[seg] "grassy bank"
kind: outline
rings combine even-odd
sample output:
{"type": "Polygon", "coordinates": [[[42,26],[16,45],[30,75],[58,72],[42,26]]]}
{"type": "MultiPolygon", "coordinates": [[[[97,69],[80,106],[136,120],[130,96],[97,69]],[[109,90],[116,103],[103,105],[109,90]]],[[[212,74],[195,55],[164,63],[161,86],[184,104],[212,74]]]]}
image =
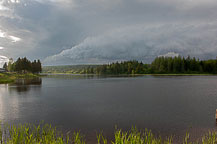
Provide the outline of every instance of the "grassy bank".
{"type": "Polygon", "coordinates": [[[8,83],[12,83],[13,82],[17,79],[24,78],[32,78],[39,77],[39,75],[37,74],[28,73],[26,74],[10,73],[0,73],[0,84],[8,83]]]}
{"type": "MultiPolygon", "coordinates": [[[[56,130],[56,128],[52,127],[53,126],[47,124],[43,124],[37,125],[38,126],[27,124],[23,124],[25,125],[21,125],[15,126],[16,125],[8,126],[0,126],[0,144],[84,144],[89,142],[85,140],[85,136],[84,136],[79,132],[69,132],[66,134],[64,134],[56,130]]],[[[96,144],[106,144],[110,143],[115,144],[173,144],[173,137],[168,137],[170,138],[163,139],[160,137],[155,137],[152,132],[147,130],[143,131],[140,131],[135,128],[133,128],[129,131],[123,131],[119,129],[115,129],[114,136],[113,140],[108,140],[102,133],[98,134],[96,134],[96,144]]],[[[210,132],[210,133],[199,139],[199,140],[195,142],[191,142],[189,141],[190,137],[188,133],[183,139],[183,144],[191,144],[198,143],[209,144],[213,144],[217,143],[217,133],[213,132],[210,132]]]]}

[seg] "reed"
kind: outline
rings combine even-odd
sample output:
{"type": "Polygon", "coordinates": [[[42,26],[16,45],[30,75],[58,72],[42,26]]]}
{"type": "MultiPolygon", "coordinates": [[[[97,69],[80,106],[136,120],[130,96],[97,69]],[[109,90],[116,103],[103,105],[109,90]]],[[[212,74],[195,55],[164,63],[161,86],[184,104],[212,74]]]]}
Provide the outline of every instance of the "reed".
{"type": "MultiPolygon", "coordinates": [[[[56,128],[49,124],[40,123],[39,125],[26,124],[12,125],[0,125],[0,144],[84,144],[88,143],[85,139],[84,135],[81,134],[80,131],[71,133],[69,132],[64,135],[64,134],[56,129],[56,128]]],[[[143,132],[143,130],[139,130],[135,127],[131,127],[133,128],[129,131],[124,131],[120,129],[116,129],[114,133],[114,139],[113,141],[109,140],[104,136],[102,132],[96,135],[96,144],[173,144],[173,137],[170,137],[163,139],[159,136],[160,137],[155,137],[153,133],[149,130],[145,129],[143,132]]],[[[217,142],[217,132],[209,132],[208,134],[202,137],[199,141],[193,142],[190,141],[190,137],[189,133],[186,133],[186,135],[183,140],[182,144],[195,144],[199,143],[206,144],[216,144],[217,142]]]]}

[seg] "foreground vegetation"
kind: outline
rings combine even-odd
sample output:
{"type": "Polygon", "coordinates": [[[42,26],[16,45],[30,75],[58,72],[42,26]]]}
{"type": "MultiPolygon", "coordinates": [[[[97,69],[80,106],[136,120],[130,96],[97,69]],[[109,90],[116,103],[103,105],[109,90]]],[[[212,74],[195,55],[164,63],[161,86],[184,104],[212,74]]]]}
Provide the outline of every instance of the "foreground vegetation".
{"type": "MultiPolygon", "coordinates": [[[[66,134],[64,134],[59,131],[55,128],[50,125],[46,124],[40,124],[36,126],[34,125],[29,124],[26,124],[22,125],[15,126],[15,125],[10,126],[8,125],[0,126],[0,144],[84,144],[89,142],[87,141],[86,141],[84,136],[79,132],[69,132],[66,134]]],[[[102,133],[98,134],[96,134],[96,144],[105,144],[109,143],[116,144],[172,144],[173,142],[173,137],[168,137],[170,138],[163,139],[160,137],[155,137],[152,132],[147,130],[143,131],[140,131],[133,127],[130,131],[123,131],[120,129],[116,129],[114,133],[114,137],[113,140],[108,140],[102,133]]],[[[195,142],[190,142],[190,137],[188,133],[186,135],[184,139],[183,140],[183,144],[203,143],[204,144],[213,144],[217,143],[217,133],[215,132],[210,132],[205,136],[195,142]]]]}
{"type": "Polygon", "coordinates": [[[84,74],[89,74],[110,75],[125,75],[134,74],[132,75],[139,74],[157,74],[178,75],[196,75],[201,74],[205,75],[212,74],[217,74],[217,59],[209,60],[201,60],[194,58],[189,57],[185,58],[180,56],[178,57],[158,57],[150,64],[145,64],[141,62],[135,61],[127,61],[101,65],[68,66],[54,66],[44,67],[43,70],[44,73],[63,73],[84,74]]]}
{"type": "Polygon", "coordinates": [[[19,73],[0,73],[0,84],[8,83],[12,83],[13,82],[17,79],[26,78],[32,78],[39,77],[39,75],[38,74],[26,73],[25,74],[19,73]]]}

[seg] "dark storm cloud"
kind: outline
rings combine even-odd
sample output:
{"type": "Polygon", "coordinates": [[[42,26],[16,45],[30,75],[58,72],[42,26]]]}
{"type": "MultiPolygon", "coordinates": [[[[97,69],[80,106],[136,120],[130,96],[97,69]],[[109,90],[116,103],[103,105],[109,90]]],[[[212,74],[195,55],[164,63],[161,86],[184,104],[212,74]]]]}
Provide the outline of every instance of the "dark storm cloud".
{"type": "Polygon", "coordinates": [[[90,63],[101,63],[119,60],[137,59],[148,62],[158,55],[164,54],[170,52],[175,52],[184,56],[191,55],[206,59],[215,57],[217,54],[217,47],[216,43],[217,39],[217,2],[214,0],[163,0],[76,0],[21,0],[16,3],[12,2],[9,4],[3,0],[0,4],[0,30],[4,31],[10,35],[22,39],[13,44],[10,39],[0,38],[1,44],[0,46],[5,48],[3,55],[14,57],[26,55],[32,58],[40,58],[45,59],[44,63],[49,65],[52,64],[67,64],[90,63]]]}
{"type": "Polygon", "coordinates": [[[194,56],[198,56],[209,55],[213,58],[212,54],[216,54],[217,36],[217,30],[216,23],[208,25],[206,24],[194,25],[166,24],[158,26],[146,26],[140,25],[128,27],[120,28],[103,34],[98,36],[93,37],[89,37],[79,44],[75,46],[70,49],[64,50],[60,53],[56,55],[46,58],[44,62],[48,63],[63,61],[68,59],[68,62],[79,63],[96,63],[109,62],[119,60],[130,60],[135,59],[144,61],[148,62],[159,55],[174,51],[184,56],[190,55],[194,56]]]}

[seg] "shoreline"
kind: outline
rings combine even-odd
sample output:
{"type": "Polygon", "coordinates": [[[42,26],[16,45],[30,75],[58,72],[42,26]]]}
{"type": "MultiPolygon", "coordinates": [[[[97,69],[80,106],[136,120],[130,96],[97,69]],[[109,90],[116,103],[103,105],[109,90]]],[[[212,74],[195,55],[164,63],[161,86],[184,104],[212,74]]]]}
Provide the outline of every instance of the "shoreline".
{"type": "Polygon", "coordinates": [[[13,73],[0,73],[0,84],[6,84],[15,82],[18,79],[29,79],[39,77],[53,76],[58,75],[63,75],[80,76],[97,76],[114,77],[125,77],[148,76],[164,76],[162,77],[171,76],[217,76],[217,74],[118,74],[114,75],[106,74],[86,74],[64,73],[47,73],[35,74],[29,73],[25,74],[13,73]]]}
{"type": "Polygon", "coordinates": [[[79,75],[77,76],[82,75],[86,76],[85,75],[89,76],[87,75],[92,76],[217,76],[217,74],[113,74],[115,75],[109,74],[82,74],[76,73],[78,74],[74,73],[42,73],[42,75],[47,75],[45,76],[54,75],[76,75],[74,76],[79,75]]]}

